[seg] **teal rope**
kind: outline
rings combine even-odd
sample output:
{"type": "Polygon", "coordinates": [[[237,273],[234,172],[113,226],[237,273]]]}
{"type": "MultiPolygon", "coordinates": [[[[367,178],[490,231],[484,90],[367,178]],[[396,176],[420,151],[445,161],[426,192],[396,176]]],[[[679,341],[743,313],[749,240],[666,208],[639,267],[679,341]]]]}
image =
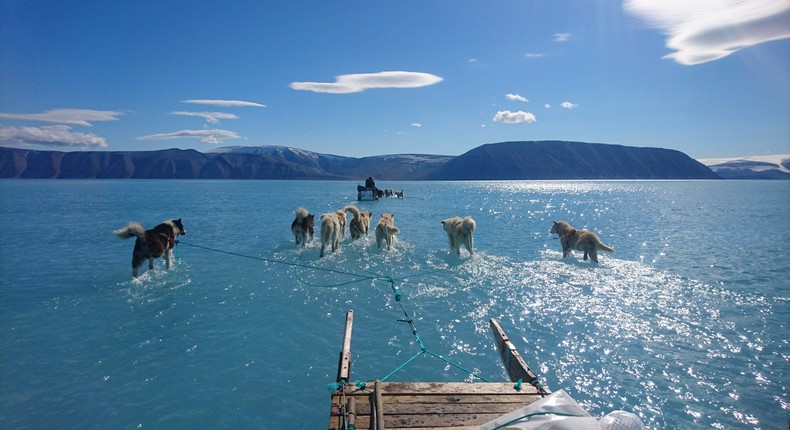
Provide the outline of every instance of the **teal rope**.
{"type": "Polygon", "coordinates": [[[408,323],[417,342],[421,350],[397,368],[381,379],[382,383],[390,377],[405,367],[419,356],[425,354],[439,359],[452,366],[465,372],[471,376],[479,379],[485,382],[492,382],[480,375],[458,364],[448,360],[443,357],[428,350],[420,338],[413,320],[407,311],[402,301],[402,294],[395,285],[395,279],[391,277],[385,277],[378,280],[385,280],[389,282],[397,303],[398,303],[406,318],[398,321],[408,323]]]}
{"type": "Polygon", "coordinates": [[[422,349],[421,351],[416,354],[409,359],[404,363],[384,377],[380,379],[381,382],[385,382],[388,378],[396,373],[405,367],[424,352],[422,349]]]}
{"type": "MultiPolygon", "coordinates": [[[[217,249],[199,245],[192,244],[181,241],[179,243],[189,246],[202,249],[250,259],[272,263],[288,265],[298,267],[307,268],[341,274],[362,277],[362,275],[331,269],[312,266],[280,260],[270,259],[261,257],[253,256],[227,251],[217,249]]],[[[369,279],[369,277],[365,277],[365,279],[369,279]]]]}

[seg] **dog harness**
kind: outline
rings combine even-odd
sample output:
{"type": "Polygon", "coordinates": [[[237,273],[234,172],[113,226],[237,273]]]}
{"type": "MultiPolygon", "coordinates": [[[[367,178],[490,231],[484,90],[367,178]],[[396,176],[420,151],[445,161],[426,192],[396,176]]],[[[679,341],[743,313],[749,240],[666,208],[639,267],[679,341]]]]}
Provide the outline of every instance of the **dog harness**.
{"type": "Polygon", "coordinates": [[[175,241],[175,237],[163,233],[159,233],[160,237],[164,238],[167,242],[169,246],[169,248],[173,248],[176,242],[175,241]]]}

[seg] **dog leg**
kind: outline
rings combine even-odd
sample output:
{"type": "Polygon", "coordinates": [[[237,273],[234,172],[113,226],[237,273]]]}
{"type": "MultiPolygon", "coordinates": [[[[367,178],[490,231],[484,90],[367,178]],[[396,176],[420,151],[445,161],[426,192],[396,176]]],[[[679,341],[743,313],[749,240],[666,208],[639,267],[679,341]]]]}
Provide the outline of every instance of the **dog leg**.
{"type": "Polygon", "coordinates": [[[138,276],[138,272],[139,266],[137,267],[133,267],[132,272],[132,276],[133,278],[137,278],[138,276]]]}
{"type": "Polygon", "coordinates": [[[584,250],[583,260],[586,261],[588,258],[588,251],[586,250],[584,250]]]}
{"type": "MultiPolygon", "coordinates": [[[[597,252],[597,250],[593,249],[591,249],[589,254],[590,258],[592,261],[593,262],[598,263],[597,252]]],[[[585,251],[585,257],[587,253],[585,251]]]]}
{"type": "Polygon", "coordinates": [[[168,270],[172,269],[172,253],[173,255],[172,249],[168,249],[166,252],[166,267],[168,270]]]}
{"type": "Polygon", "coordinates": [[[154,268],[154,258],[152,257],[150,257],[148,258],[149,262],[149,270],[153,270],[154,268]]]}

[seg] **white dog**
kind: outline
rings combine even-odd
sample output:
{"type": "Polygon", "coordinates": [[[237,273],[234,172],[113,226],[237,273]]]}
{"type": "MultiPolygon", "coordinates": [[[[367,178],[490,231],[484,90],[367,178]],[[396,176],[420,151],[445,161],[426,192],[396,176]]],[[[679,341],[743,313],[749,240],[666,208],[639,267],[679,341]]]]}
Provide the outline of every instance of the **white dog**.
{"type": "Polygon", "coordinates": [[[474,255],[474,241],[473,236],[476,225],[476,223],[469,215],[462,219],[461,217],[455,216],[441,221],[443,228],[447,233],[451,249],[460,255],[460,246],[462,245],[469,251],[470,255],[474,255]]]}
{"type": "Polygon", "coordinates": [[[381,248],[381,241],[387,242],[386,243],[388,251],[391,247],[393,236],[401,231],[398,228],[394,226],[394,214],[384,213],[377,225],[375,232],[377,247],[381,248]]]}
{"type": "Polygon", "coordinates": [[[327,245],[331,245],[331,251],[335,252],[339,246],[340,223],[336,213],[332,212],[333,213],[327,213],[320,216],[321,222],[321,240],[320,257],[324,257],[324,252],[327,245]]]}

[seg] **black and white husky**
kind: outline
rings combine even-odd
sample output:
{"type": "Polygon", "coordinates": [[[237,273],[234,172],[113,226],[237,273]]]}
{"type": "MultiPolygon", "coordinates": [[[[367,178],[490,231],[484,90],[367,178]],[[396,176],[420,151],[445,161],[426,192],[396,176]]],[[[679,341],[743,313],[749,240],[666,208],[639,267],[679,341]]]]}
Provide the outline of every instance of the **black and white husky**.
{"type": "Polygon", "coordinates": [[[120,229],[113,231],[114,234],[122,238],[127,239],[135,236],[136,239],[132,257],[132,276],[137,278],[139,268],[147,258],[149,262],[149,269],[154,269],[154,259],[165,256],[166,260],[166,266],[168,269],[172,268],[172,251],[179,235],[186,235],[186,231],[183,226],[181,219],[171,219],[164,222],[149,230],[145,230],[140,224],[133,222],[120,229]]]}

